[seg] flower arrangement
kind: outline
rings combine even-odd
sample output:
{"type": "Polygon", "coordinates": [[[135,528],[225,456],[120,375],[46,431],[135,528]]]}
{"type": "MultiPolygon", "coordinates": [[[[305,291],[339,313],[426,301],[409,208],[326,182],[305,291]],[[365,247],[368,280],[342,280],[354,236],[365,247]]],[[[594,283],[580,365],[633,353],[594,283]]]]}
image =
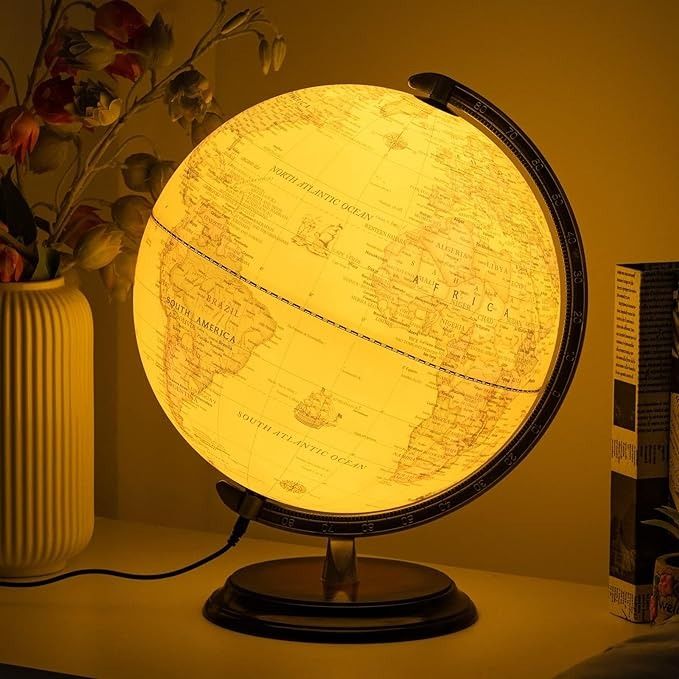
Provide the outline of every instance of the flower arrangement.
{"type": "Polygon", "coordinates": [[[218,0],[215,19],[196,43],[190,55],[173,67],[174,31],[159,13],[150,22],[129,1],[116,0],[100,3],[85,1],[42,0],[41,39],[25,92],[21,96],[10,64],[0,56],[0,106],[7,105],[0,113],[0,282],[51,279],[74,267],[89,271],[98,270],[112,299],[126,299],[132,284],[138,246],[153,203],[177,166],[175,161],[160,158],[145,135],[134,135],[120,141],[128,120],[154,104],[165,106],[171,120],[181,125],[194,146],[224,122],[209,80],[194,66],[198,58],[218,43],[245,35],[256,36],[262,73],[280,69],[286,53],[286,41],[260,9],[245,9],[229,16],[226,0],[218,0]],[[99,171],[118,169],[129,192],[112,202],[85,197],[86,189],[99,171]],[[29,204],[24,188],[31,175],[55,174],[52,197],[29,204]],[[150,152],[138,152],[122,157],[131,142],[142,139],[150,143],[150,152]],[[71,26],[70,15],[75,8],[91,17],[86,27],[71,26]]]}

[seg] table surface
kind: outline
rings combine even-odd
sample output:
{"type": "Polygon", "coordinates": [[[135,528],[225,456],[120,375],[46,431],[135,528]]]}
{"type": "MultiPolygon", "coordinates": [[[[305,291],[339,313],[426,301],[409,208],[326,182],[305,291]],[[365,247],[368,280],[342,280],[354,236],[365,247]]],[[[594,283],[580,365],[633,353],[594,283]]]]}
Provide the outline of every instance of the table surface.
{"type": "MultiPolygon", "coordinates": [[[[436,565],[473,598],[479,610],[479,621],[468,629],[450,635],[418,641],[361,645],[304,643],[257,638],[215,627],[203,618],[200,610],[205,599],[234,569],[255,561],[322,553],[323,545],[315,552],[307,547],[245,538],[233,551],[200,569],[175,579],[155,582],[137,582],[97,576],[88,576],[32,590],[0,589],[0,662],[93,677],[170,677],[195,678],[221,676],[245,678],[280,677],[338,679],[369,677],[435,677],[519,679],[547,678],[606,647],[647,630],[646,626],[635,625],[607,614],[607,592],[605,587],[436,565]]],[[[165,528],[99,518],[91,545],[68,568],[92,566],[151,572],[178,567],[211,552],[224,541],[218,534],[165,528]]],[[[369,550],[369,541],[361,540],[358,547],[369,550]]]]}

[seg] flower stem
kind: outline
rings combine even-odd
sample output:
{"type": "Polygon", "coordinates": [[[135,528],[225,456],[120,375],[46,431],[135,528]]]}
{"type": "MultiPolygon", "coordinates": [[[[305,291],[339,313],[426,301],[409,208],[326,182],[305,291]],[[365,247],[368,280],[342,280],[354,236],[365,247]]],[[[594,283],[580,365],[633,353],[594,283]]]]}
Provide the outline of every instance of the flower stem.
{"type": "Polygon", "coordinates": [[[48,0],[41,0],[41,6],[40,29],[42,34],[45,30],[46,26],[46,1],[48,0]]]}
{"type": "Polygon", "coordinates": [[[23,197],[27,194],[25,194],[23,184],[23,167],[20,162],[15,162],[14,166],[16,181],[16,185],[23,197]]]}
{"type": "Polygon", "coordinates": [[[125,111],[127,112],[133,102],[132,98],[134,93],[137,88],[141,83],[145,76],[145,73],[142,73],[133,84],[132,84],[127,93],[125,101],[125,111]]]}
{"type": "Polygon", "coordinates": [[[44,59],[44,55],[58,18],[61,14],[60,9],[63,0],[54,0],[51,9],[46,29],[43,33],[39,48],[29,77],[25,96],[22,105],[25,106],[30,98],[37,76],[44,59]]]}
{"type": "Polygon", "coordinates": [[[33,89],[35,89],[45,80],[51,75],[51,70],[53,66],[57,60],[56,56],[47,66],[45,71],[42,74],[36,81],[33,86],[33,89]]]}
{"type": "Polygon", "coordinates": [[[0,230],[0,239],[16,250],[30,261],[35,261],[35,254],[26,246],[4,230],[0,230]]]}
{"type": "Polygon", "coordinates": [[[14,94],[16,105],[20,105],[18,89],[17,90],[16,80],[12,69],[10,65],[7,60],[0,56],[0,62],[5,68],[9,76],[14,94]]]}
{"type": "Polygon", "coordinates": [[[39,207],[43,207],[48,209],[49,210],[54,213],[56,213],[56,209],[54,205],[45,201],[40,201],[35,203],[34,203],[30,206],[32,211],[35,212],[35,209],[39,207]]]}
{"type": "Polygon", "coordinates": [[[130,137],[123,141],[113,155],[111,157],[111,161],[118,157],[123,150],[133,141],[140,139],[146,141],[153,153],[153,155],[159,158],[158,152],[153,142],[147,135],[142,134],[138,134],[130,137]]]}
{"type": "Polygon", "coordinates": [[[82,166],[81,172],[77,175],[72,185],[59,206],[59,215],[54,228],[54,232],[50,238],[48,244],[57,242],[73,209],[78,198],[86,186],[89,179],[97,170],[96,166],[120,131],[125,122],[131,117],[147,107],[162,95],[164,88],[170,80],[190,67],[190,62],[209,48],[214,42],[209,42],[197,54],[195,49],[190,59],[185,62],[159,81],[142,97],[134,102],[130,108],[113,124],[106,131],[99,141],[93,148],[82,166]]]}
{"type": "Polygon", "coordinates": [[[227,6],[226,0],[218,0],[218,5],[219,5],[213,24],[211,25],[197,44],[197,46],[202,46],[203,43],[209,39],[216,36],[211,35],[217,30],[224,19],[227,6]]]}
{"type": "MultiPolygon", "coordinates": [[[[56,206],[60,206],[59,199],[59,194],[66,179],[69,174],[74,166],[75,166],[78,158],[74,156],[58,182],[55,189],[54,198],[54,203],[56,206]]],[[[60,210],[56,209],[57,219],[58,219],[60,214],[60,210]]],[[[75,147],[77,152],[77,144],[75,147]]]]}
{"type": "Polygon", "coordinates": [[[96,11],[97,7],[91,2],[84,0],[75,0],[64,7],[59,18],[60,20],[64,16],[67,11],[77,6],[82,6],[92,11],[96,11]]]}
{"type": "MultiPolygon", "coordinates": [[[[255,34],[260,40],[265,36],[261,32],[256,29],[246,27],[246,28],[236,30],[225,35],[218,37],[218,41],[224,41],[240,37],[249,33],[255,34]]],[[[250,24],[246,24],[247,27],[250,24]]]]}
{"type": "Polygon", "coordinates": [[[110,208],[114,202],[98,198],[86,198],[82,201],[85,203],[89,203],[101,206],[103,208],[110,208]]]}

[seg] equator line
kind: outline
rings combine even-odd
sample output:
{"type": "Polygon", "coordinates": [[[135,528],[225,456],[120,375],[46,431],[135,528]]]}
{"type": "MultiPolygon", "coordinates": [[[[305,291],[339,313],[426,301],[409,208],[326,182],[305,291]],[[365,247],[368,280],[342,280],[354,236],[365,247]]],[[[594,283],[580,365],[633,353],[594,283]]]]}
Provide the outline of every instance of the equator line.
{"type": "Polygon", "coordinates": [[[431,362],[374,338],[338,323],[316,312],[288,299],[244,276],[238,272],[215,260],[186,241],[163,225],[152,212],[151,217],[158,227],[174,239],[196,254],[212,264],[223,270],[232,276],[281,302],[286,304],[331,326],[390,351],[398,354],[423,365],[453,376],[478,384],[516,393],[539,393],[542,389],[522,389],[499,384],[466,375],[446,367],[431,362]]]}

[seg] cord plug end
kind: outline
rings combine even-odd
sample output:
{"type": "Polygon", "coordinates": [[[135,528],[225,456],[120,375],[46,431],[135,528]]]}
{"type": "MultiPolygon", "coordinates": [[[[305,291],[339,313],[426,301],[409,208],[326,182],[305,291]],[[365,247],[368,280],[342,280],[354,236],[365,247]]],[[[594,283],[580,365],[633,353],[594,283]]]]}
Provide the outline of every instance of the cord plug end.
{"type": "Polygon", "coordinates": [[[251,520],[256,519],[265,502],[264,498],[245,489],[220,480],[216,485],[217,491],[223,503],[242,517],[251,520]]]}
{"type": "Polygon", "coordinates": [[[243,516],[239,516],[236,521],[227,542],[228,547],[230,548],[234,547],[245,533],[251,521],[243,516]]]}

